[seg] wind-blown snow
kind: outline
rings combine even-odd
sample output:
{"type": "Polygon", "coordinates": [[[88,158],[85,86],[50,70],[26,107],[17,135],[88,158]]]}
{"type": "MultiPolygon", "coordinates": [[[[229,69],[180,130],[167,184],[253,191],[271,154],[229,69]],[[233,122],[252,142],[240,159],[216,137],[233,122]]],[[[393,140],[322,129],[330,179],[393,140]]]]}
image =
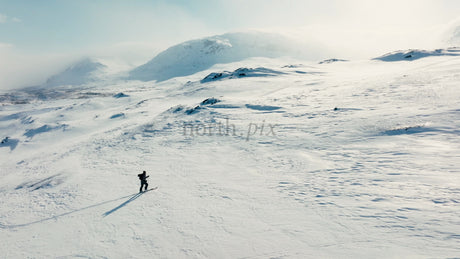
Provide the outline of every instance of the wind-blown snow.
{"type": "Polygon", "coordinates": [[[444,34],[444,38],[447,44],[451,46],[459,47],[460,45],[460,19],[457,19],[457,20],[451,23],[445,31],[444,34]]]}
{"type": "Polygon", "coordinates": [[[131,79],[146,81],[154,80],[163,81],[174,77],[190,75],[209,68],[215,64],[239,61],[252,57],[261,57],[274,58],[286,56],[301,57],[309,56],[311,58],[321,56],[320,50],[311,46],[301,46],[296,44],[293,40],[278,34],[265,33],[259,32],[247,32],[245,33],[230,33],[186,42],[172,47],[162,52],[145,64],[132,70],[129,77],[131,79]]]}
{"type": "MultiPolygon", "coordinates": [[[[358,258],[456,258],[460,253],[460,117],[458,84],[460,77],[460,59],[456,56],[444,55],[405,62],[350,61],[319,65],[316,61],[299,60],[289,64],[283,59],[247,59],[203,71],[197,74],[162,82],[117,81],[112,84],[93,83],[76,87],[56,87],[57,95],[51,95],[48,89],[34,89],[34,93],[12,92],[0,99],[0,253],[5,258],[358,258]],[[201,80],[208,74],[234,70],[239,67],[253,68],[253,76],[233,76],[231,80],[201,80]],[[142,195],[138,195],[139,181],[137,176],[143,169],[150,175],[149,186],[158,188],[142,195]],[[40,100],[40,90],[49,98],[40,100]],[[257,74],[269,71],[270,76],[257,74]]],[[[223,41],[216,45],[228,48],[227,42],[223,41]]]]}

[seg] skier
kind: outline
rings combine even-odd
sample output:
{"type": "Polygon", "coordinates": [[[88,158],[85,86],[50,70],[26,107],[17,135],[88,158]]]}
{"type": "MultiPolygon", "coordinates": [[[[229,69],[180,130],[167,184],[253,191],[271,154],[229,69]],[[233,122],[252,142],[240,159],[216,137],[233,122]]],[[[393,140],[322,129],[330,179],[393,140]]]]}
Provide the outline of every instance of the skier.
{"type": "Polygon", "coordinates": [[[139,192],[142,192],[143,187],[145,186],[144,192],[145,191],[146,191],[148,187],[147,178],[150,176],[146,175],[146,171],[142,171],[144,172],[142,174],[138,174],[138,176],[141,182],[141,186],[139,190],[139,192]]]}

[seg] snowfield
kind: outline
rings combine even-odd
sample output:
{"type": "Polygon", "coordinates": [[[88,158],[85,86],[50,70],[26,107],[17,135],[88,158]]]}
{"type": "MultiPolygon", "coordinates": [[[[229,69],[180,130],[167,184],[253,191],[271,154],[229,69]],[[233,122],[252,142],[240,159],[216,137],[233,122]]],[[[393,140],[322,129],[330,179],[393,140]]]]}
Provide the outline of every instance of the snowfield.
{"type": "Polygon", "coordinates": [[[389,62],[370,60],[322,63],[284,58],[251,58],[216,64],[196,73],[159,82],[123,80],[33,90],[4,93],[0,98],[0,167],[0,255],[4,258],[379,258],[454,258],[460,256],[460,90],[460,60],[457,55],[426,56],[412,61],[389,62]],[[150,175],[149,186],[156,189],[138,196],[139,181],[137,176],[144,169],[150,175]]]}

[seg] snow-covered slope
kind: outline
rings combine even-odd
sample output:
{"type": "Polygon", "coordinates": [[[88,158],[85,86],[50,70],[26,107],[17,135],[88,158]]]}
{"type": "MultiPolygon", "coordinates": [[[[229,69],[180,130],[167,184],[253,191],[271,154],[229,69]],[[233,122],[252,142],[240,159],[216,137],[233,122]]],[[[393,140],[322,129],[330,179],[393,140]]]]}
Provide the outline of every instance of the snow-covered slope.
{"type": "Polygon", "coordinates": [[[215,72],[211,73],[204,78],[199,82],[203,83],[208,82],[225,79],[232,79],[244,77],[259,77],[274,76],[278,75],[283,74],[283,72],[265,68],[261,67],[259,68],[239,68],[232,72],[228,71],[219,72],[215,72]]]}
{"type": "Polygon", "coordinates": [[[43,86],[50,87],[69,85],[76,86],[85,84],[93,82],[98,80],[104,72],[107,66],[94,59],[89,58],[85,58],[81,60],[70,66],[63,71],[57,74],[50,77],[43,86]]]}
{"type": "Polygon", "coordinates": [[[437,49],[432,51],[412,49],[408,50],[400,50],[385,54],[381,56],[373,59],[377,60],[389,62],[404,61],[409,61],[416,60],[422,58],[434,56],[460,56],[460,48],[454,47],[444,49],[437,49]]]}
{"type": "Polygon", "coordinates": [[[459,90],[460,60],[457,56],[440,56],[404,62],[347,61],[323,65],[303,60],[288,63],[283,59],[253,59],[221,65],[194,75],[161,82],[119,81],[109,85],[90,84],[80,88],[64,88],[68,95],[45,101],[24,99],[20,102],[2,101],[0,110],[0,257],[12,258],[456,258],[460,253],[460,130],[459,90]],[[138,175],[143,169],[150,175],[149,186],[158,188],[142,195],[137,194],[139,185],[138,175]],[[203,79],[221,73],[220,77],[203,79]]]}
{"type": "Polygon", "coordinates": [[[319,50],[310,46],[301,46],[293,41],[293,40],[278,34],[258,32],[242,32],[238,33],[231,33],[194,40],[188,41],[172,47],[162,52],[145,64],[136,68],[130,72],[130,78],[133,79],[147,81],[153,80],[162,81],[174,77],[190,75],[209,68],[215,64],[233,62],[242,60],[252,57],[264,57],[273,58],[287,56],[302,57],[318,57],[322,55],[319,50]]]}

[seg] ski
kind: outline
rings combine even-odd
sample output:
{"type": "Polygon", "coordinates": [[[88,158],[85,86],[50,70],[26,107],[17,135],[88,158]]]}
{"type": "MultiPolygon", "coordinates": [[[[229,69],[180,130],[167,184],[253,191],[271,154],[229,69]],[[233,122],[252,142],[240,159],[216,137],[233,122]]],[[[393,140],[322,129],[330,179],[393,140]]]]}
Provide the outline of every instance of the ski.
{"type": "Polygon", "coordinates": [[[158,189],[158,187],[153,187],[155,188],[152,188],[145,190],[139,193],[143,193],[158,189]]]}

